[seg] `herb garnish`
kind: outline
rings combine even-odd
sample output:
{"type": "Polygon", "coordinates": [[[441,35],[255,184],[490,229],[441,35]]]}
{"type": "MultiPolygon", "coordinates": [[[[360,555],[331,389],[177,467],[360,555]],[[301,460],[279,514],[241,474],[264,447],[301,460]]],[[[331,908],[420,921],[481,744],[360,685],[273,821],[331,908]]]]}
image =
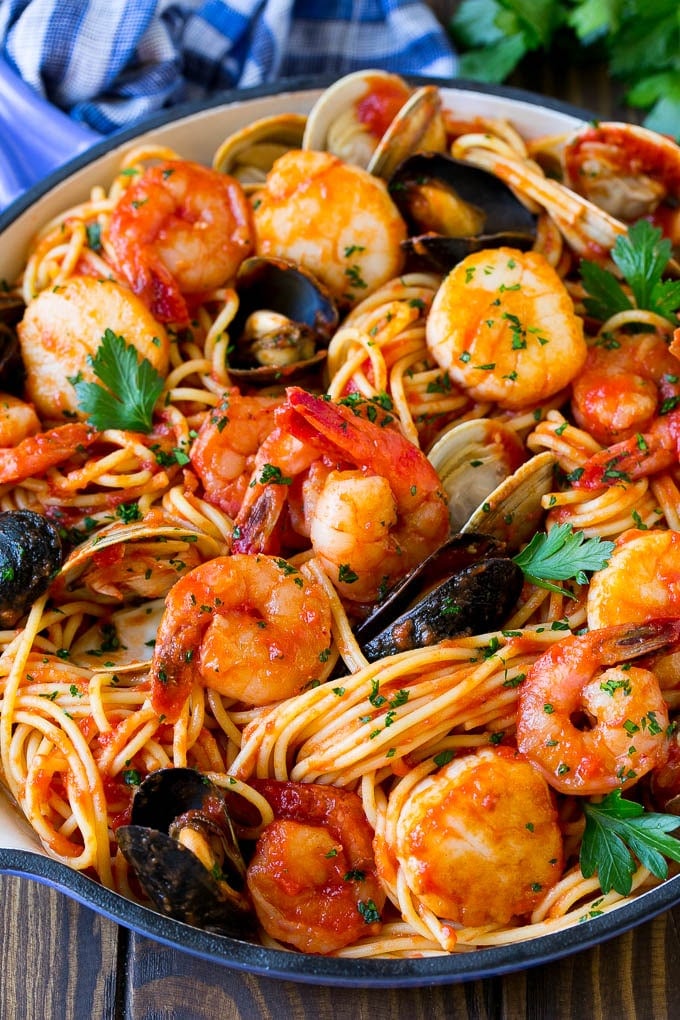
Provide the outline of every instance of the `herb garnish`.
{"type": "Polygon", "coordinates": [[[614,790],[599,803],[584,802],[586,825],[580,852],[580,865],[583,876],[588,879],[597,871],[600,885],[604,894],[613,889],[621,895],[628,895],[632,887],[632,877],[637,867],[633,853],[643,866],[659,879],[665,879],[669,872],[664,856],[680,863],[680,839],[666,834],[680,827],[680,818],[676,815],[646,812],[640,804],[623,798],[620,790],[614,790]]]}
{"type": "Polygon", "coordinates": [[[536,533],[524,549],[512,559],[521,568],[527,580],[536,585],[552,591],[574,597],[571,593],[550,582],[574,578],[580,585],[589,582],[585,572],[598,570],[606,566],[615,544],[597,537],[586,538],[582,532],[574,532],[570,523],[554,525],[548,532],[536,533]]]}
{"type": "Polygon", "coordinates": [[[652,226],[647,220],[641,219],[630,227],[627,236],[618,236],[611,253],[612,258],[632,292],[632,301],[616,277],[610,272],[594,262],[582,260],[580,264],[581,275],[588,294],[584,301],[586,311],[597,319],[605,320],[615,313],[636,308],[651,311],[669,320],[673,325],[677,325],[677,310],[680,305],[680,280],[663,280],[662,275],[672,255],[672,242],[667,238],[662,238],[661,230],[652,226]]]}
{"type": "Polygon", "coordinates": [[[103,384],[71,379],[77,394],[79,408],[87,415],[90,422],[96,430],[117,429],[146,433],[151,432],[153,409],[164,387],[164,380],[146,358],[139,362],[137,348],[126,343],[125,339],[107,328],[96,353],[87,359],[96,376],[103,384]]]}

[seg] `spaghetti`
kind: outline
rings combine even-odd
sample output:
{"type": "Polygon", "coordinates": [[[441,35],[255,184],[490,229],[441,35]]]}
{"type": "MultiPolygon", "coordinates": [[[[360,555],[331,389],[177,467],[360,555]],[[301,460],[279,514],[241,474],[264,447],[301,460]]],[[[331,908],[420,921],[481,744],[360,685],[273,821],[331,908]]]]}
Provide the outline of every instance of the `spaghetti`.
{"type": "MultiPolygon", "coordinates": [[[[116,844],[116,829],[129,819],[132,794],[144,777],[160,769],[190,766],[250,806],[238,814],[240,839],[256,843],[260,934],[263,944],[360,958],[434,955],[534,938],[619,906],[629,894],[602,891],[596,877],[584,877],[577,861],[585,824],[580,794],[550,783],[515,747],[522,692],[567,636],[588,633],[588,578],[554,579],[550,589],[528,581],[500,631],[459,636],[368,662],[354,626],[399,576],[443,544],[448,528],[446,501],[426,454],[436,441],[472,419],[486,419],[513,432],[526,457],[549,452],[556,463],[555,482],[541,497],[546,529],[567,523],[586,538],[615,538],[618,548],[648,530],[680,531],[677,452],[667,434],[676,426],[653,395],[649,417],[607,434],[605,381],[630,368],[631,388],[640,387],[635,353],[641,334],[663,355],[663,369],[642,382],[672,388],[661,396],[675,409],[673,322],[640,308],[593,323],[586,313],[577,257],[600,246],[603,264],[627,227],[545,174],[554,139],[529,145],[508,122],[459,122],[448,112],[447,144],[456,157],[499,176],[539,218],[531,272],[556,271],[579,330],[586,323],[587,360],[572,345],[565,355],[570,384],[507,406],[480,398],[435,359],[430,311],[445,275],[410,267],[375,284],[364,298],[359,262],[347,268],[353,291],[328,347],[324,372],[286,396],[280,383],[259,391],[230,375],[229,358],[240,297],[234,272],[181,285],[185,223],[172,207],[155,238],[166,263],[141,231],[137,205],[168,202],[162,179],[180,173],[194,205],[216,201],[210,178],[169,150],[146,145],[127,154],[113,183],[46,225],[35,240],[16,288],[31,315],[44,291],[73,294],[75,321],[85,324],[98,279],[128,308],[138,257],[153,296],[139,289],[167,342],[162,388],[149,430],[85,427],[80,410],[72,432],[59,417],[42,412],[37,433],[6,411],[14,442],[0,452],[0,510],[33,509],[58,524],[67,555],[61,573],[17,625],[0,633],[0,750],[3,783],[22,808],[48,853],[128,896],[145,897],[116,844]],[[345,793],[360,804],[376,858],[366,866],[381,895],[361,900],[361,869],[353,868],[340,894],[367,922],[345,939],[316,930],[311,910],[284,896],[272,833],[291,868],[293,831],[313,858],[314,796],[342,817],[345,793]],[[502,894],[480,886],[474,896],[495,901],[488,914],[474,911],[465,896],[466,838],[485,847],[498,873],[506,871],[502,894]],[[304,785],[296,831],[267,783],[304,785]],[[247,664],[260,683],[257,698],[237,694],[226,678],[235,661],[247,664]],[[627,466],[637,454],[671,449],[671,458],[634,460],[634,470],[606,478],[602,466],[614,445],[627,466]],[[578,405],[578,386],[592,370],[600,393],[578,405]],[[285,673],[292,695],[282,699],[267,658],[285,673]],[[215,584],[215,564],[230,564],[228,593],[215,584]],[[122,207],[129,219],[125,261],[120,229],[122,207]],[[519,770],[528,768],[537,792],[527,795],[519,770]],[[302,666],[292,651],[310,651],[313,659],[302,666]]],[[[496,302],[511,330],[513,355],[540,359],[552,325],[521,326],[511,301],[514,284],[499,288],[496,302]]],[[[353,842],[339,820],[315,865],[299,853],[295,882],[311,886],[353,842]]],[[[661,733],[657,763],[644,780],[617,784],[653,804],[655,779],[666,783],[678,744],[670,730],[661,733]]],[[[672,719],[680,698],[673,668],[661,657],[655,681],[672,719]]],[[[503,248],[483,252],[489,274],[522,263],[523,253],[503,248]]],[[[51,381],[50,406],[72,407],[74,379],[51,381]]],[[[629,896],[638,895],[658,880],[637,862],[629,896]]],[[[614,574],[607,577],[613,593],[637,579],[614,574]]],[[[257,246],[259,189],[252,195],[254,242],[257,246]]],[[[473,300],[457,309],[463,324],[475,313],[473,300]]],[[[60,324],[37,321],[60,343],[60,324]]]]}

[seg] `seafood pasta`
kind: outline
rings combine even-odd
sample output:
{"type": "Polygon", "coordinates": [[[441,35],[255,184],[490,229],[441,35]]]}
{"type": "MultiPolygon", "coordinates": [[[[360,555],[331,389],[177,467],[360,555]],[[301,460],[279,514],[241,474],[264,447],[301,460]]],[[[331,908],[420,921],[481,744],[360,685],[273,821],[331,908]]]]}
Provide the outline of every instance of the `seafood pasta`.
{"type": "Polygon", "coordinates": [[[612,909],[664,880],[679,860],[680,751],[676,723],[680,699],[680,284],[673,250],[679,246],[680,147],[639,127],[608,123],[529,142],[508,121],[460,117],[431,85],[414,90],[394,75],[359,71],[324,92],[308,116],[269,117],[224,140],[209,168],[153,144],[125,152],[117,176],[42,228],[0,304],[4,359],[0,372],[0,755],[2,781],[51,855],[119,892],[193,924],[293,951],[359,957],[439,955],[534,938],[612,909]]]}

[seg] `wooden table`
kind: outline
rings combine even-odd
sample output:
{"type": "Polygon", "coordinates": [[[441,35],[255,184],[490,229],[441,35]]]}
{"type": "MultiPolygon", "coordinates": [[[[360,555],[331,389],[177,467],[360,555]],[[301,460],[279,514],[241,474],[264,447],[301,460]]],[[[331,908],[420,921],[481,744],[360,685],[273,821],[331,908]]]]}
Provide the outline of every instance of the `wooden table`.
{"type": "MultiPolygon", "coordinates": [[[[168,1020],[228,1020],[272,1017],[317,1020],[417,1020],[444,1017],[478,1020],[563,1020],[623,1017],[633,1020],[672,1020],[680,1015],[680,907],[597,948],[554,963],[504,977],[431,988],[398,990],[325,988],[243,975],[170,949],[133,934],[49,888],[23,878],[0,875],[0,1020],[168,1020]]],[[[602,68],[553,68],[540,60],[526,63],[511,84],[570,101],[603,117],[633,117],[602,68]]]]}

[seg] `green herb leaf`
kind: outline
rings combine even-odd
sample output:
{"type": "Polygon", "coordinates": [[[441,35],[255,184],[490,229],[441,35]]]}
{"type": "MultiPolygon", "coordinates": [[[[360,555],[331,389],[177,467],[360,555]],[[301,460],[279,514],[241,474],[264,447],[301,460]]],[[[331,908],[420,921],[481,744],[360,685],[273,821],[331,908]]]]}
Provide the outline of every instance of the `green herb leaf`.
{"type": "Polygon", "coordinates": [[[597,872],[602,892],[607,893],[612,889],[622,895],[628,895],[632,887],[632,878],[637,866],[634,856],[659,879],[665,879],[668,873],[667,858],[680,862],[680,839],[666,834],[680,828],[680,818],[675,815],[645,812],[641,805],[623,798],[620,790],[614,790],[599,803],[584,802],[586,823],[580,854],[580,864],[583,877],[588,878],[597,872]]]}
{"type": "Polygon", "coordinates": [[[671,240],[662,237],[661,230],[652,226],[648,221],[643,219],[631,226],[627,235],[618,237],[612,251],[612,258],[632,291],[635,304],[631,303],[618,281],[606,270],[586,260],[581,262],[581,275],[589,295],[584,302],[587,311],[600,319],[605,319],[614,313],[634,307],[655,312],[677,325],[677,310],[680,306],[680,281],[663,280],[662,275],[672,255],[671,240]]]}
{"type": "Polygon", "coordinates": [[[96,354],[88,359],[95,375],[104,384],[80,381],[74,383],[80,409],[87,415],[90,422],[96,430],[117,429],[147,433],[151,431],[153,410],[163,388],[164,380],[146,358],[139,362],[137,348],[126,343],[125,339],[107,328],[96,354]]]}
{"type": "Polygon", "coordinates": [[[615,544],[597,537],[586,538],[582,532],[573,532],[572,525],[568,523],[554,526],[546,533],[537,533],[520,553],[513,557],[514,562],[521,568],[525,576],[531,583],[564,594],[563,589],[549,582],[558,580],[575,579],[580,584],[587,583],[586,571],[594,571],[606,566],[615,544]]]}

